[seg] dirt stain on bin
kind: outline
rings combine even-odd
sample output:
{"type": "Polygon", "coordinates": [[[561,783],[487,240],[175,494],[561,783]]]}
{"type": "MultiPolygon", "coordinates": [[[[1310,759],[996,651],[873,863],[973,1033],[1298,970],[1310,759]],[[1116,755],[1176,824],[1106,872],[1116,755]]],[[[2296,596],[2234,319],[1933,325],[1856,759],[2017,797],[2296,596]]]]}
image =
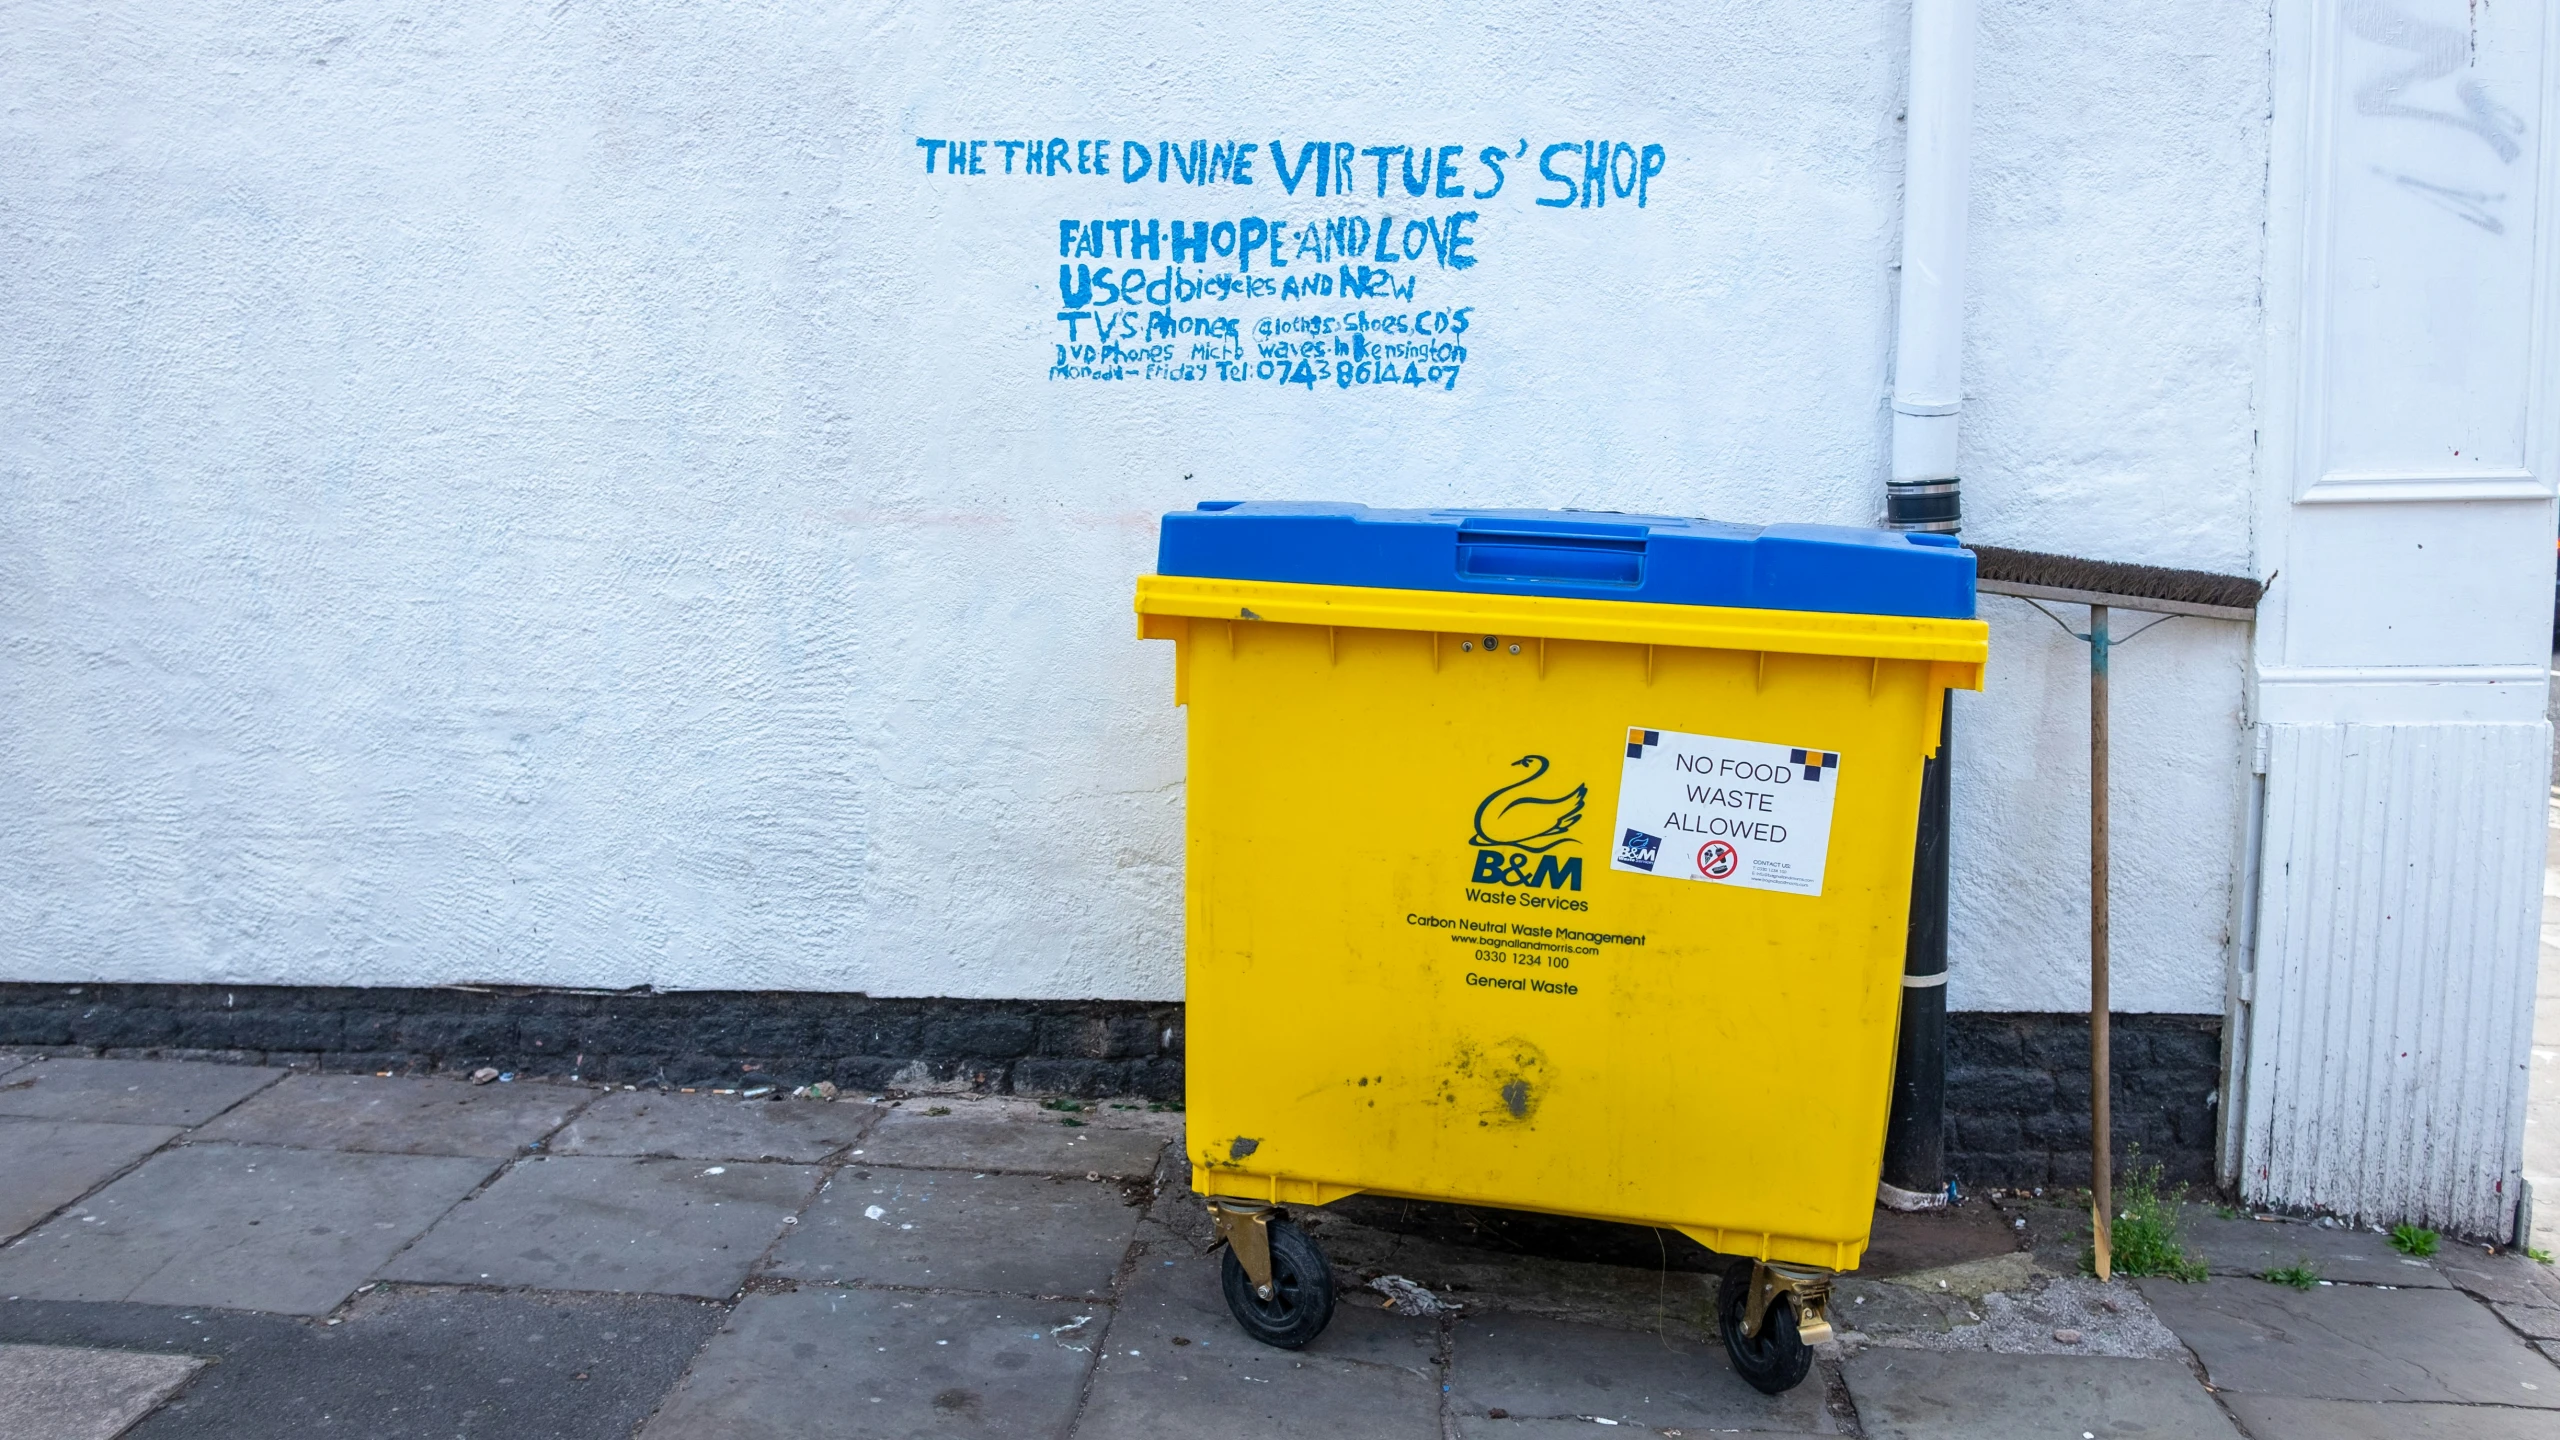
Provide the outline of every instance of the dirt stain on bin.
{"type": "Polygon", "coordinates": [[[1229,1143],[1229,1158],[1234,1161],[1241,1161],[1251,1156],[1258,1150],[1260,1143],[1258,1138],[1238,1136],[1229,1143]]]}
{"type": "Polygon", "coordinates": [[[1464,1095],[1478,1106],[1480,1127],[1530,1124],[1544,1096],[1546,1055],[1536,1043],[1514,1036],[1484,1048],[1471,1041],[1461,1041],[1439,1085],[1442,1101],[1456,1105],[1464,1095]]]}

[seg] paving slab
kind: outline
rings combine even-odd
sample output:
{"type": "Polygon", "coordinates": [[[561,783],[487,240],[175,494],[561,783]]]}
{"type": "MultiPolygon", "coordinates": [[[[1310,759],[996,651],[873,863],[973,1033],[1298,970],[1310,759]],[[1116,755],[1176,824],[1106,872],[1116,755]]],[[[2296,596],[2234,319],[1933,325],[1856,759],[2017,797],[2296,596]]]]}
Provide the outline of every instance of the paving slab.
{"type": "Polygon", "coordinates": [[[15,1236],[182,1133],[175,1127],[68,1121],[0,1119],[0,1242],[15,1236]]]}
{"type": "Polygon", "coordinates": [[[2202,1361],[2212,1382],[2222,1391],[2337,1400],[2472,1403],[2560,1408],[2560,1369],[2506,1329],[2483,1303],[2446,1289],[2388,1290],[2340,1284],[2303,1291],[2264,1282],[2222,1279],[2195,1286],[2149,1279],[2138,1284],[2155,1312],[2202,1361]]]}
{"type": "Polygon", "coordinates": [[[547,1146],[552,1154],[650,1156],[705,1160],[818,1162],[860,1140],[881,1112],[878,1107],[863,1101],[840,1102],[747,1100],[711,1095],[616,1090],[588,1107],[547,1146]]]}
{"type": "Polygon", "coordinates": [[[2433,1262],[2456,1287],[2491,1301],[2506,1304],[2560,1307],[2560,1277],[2555,1277],[2552,1269],[2515,1252],[2488,1254],[2471,1247],[2449,1243],[2433,1262]]]}
{"type": "Polygon", "coordinates": [[[1653,1428],[1775,1430],[1820,1433],[1830,1429],[1822,1385],[1812,1380],[1781,1396],[1763,1396],[1734,1373],[1723,1349],[1675,1332],[1638,1333],[1513,1314],[1461,1315],[1452,1330],[1451,1404],[1460,1414],[1484,1415],[1497,1407],[1516,1417],[1590,1420],[1594,1417],[1653,1428]]]}
{"type": "Polygon", "coordinates": [[[206,1308],[43,1302],[0,1303],[0,1340],[91,1345],[215,1360],[130,1434],[127,1440],[233,1440],[245,1436],[360,1436],[370,1440],[452,1440],[453,1436],[626,1440],[672,1386],[722,1318],[722,1307],[698,1300],[643,1296],[502,1294],[378,1287],[347,1307],[342,1324],[206,1308]]]}
{"type": "Polygon", "coordinates": [[[10,1054],[0,1054],[0,1077],[4,1077],[11,1072],[31,1062],[32,1057],[10,1054]]]}
{"type": "Polygon", "coordinates": [[[0,1077],[0,1115],[188,1127],[200,1124],[284,1077],[286,1071],[255,1066],[173,1062],[48,1057],[0,1077]]]}
{"type": "Polygon", "coordinates": [[[114,1440],[182,1385],[205,1362],[193,1356],[140,1353],[119,1350],[0,1344],[0,1440],[114,1440]]]}
{"type": "Polygon", "coordinates": [[[1222,1440],[1301,1440],[1313,1434],[1355,1440],[1440,1440],[1437,1321],[1395,1315],[1378,1307],[1376,1296],[1345,1293],[1328,1329],[1302,1352],[1276,1350],[1246,1338],[1227,1311],[1219,1288],[1217,1259],[1162,1225],[1144,1225],[1118,1308],[1109,1325],[1077,1435],[1078,1440],[1152,1440],[1166,1436],[1217,1435],[1222,1440]]]}
{"type": "Polygon", "coordinates": [[[790,1278],[1104,1299],[1125,1256],[1141,1215],[1119,1183],[1049,1176],[868,1168],[839,1171],[777,1251],[773,1273],[790,1278]]]}
{"type": "Polygon", "coordinates": [[[483,1180],[492,1168],[487,1160],[448,1157],[380,1156],[223,1145],[192,1145],[166,1150],[0,1253],[0,1295],[59,1300],[132,1301],[304,1314],[325,1313],[483,1180]]]}
{"type": "Polygon", "coordinates": [[[1922,1335],[1945,1335],[1982,1324],[1981,1302],[1949,1292],[1922,1291],[1891,1281],[1875,1281],[1854,1273],[1835,1282],[1833,1289],[1833,1321],[1847,1336],[1855,1335],[1861,1340],[1922,1335]]]}
{"type": "Polygon", "coordinates": [[[890,1109],[863,1142],[861,1158],[868,1164],[979,1171],[1076,1175],[1095,1173],[1107,1178],[1142,1179],[1152,1176],[1167,1139],[1151,1132],[1087,1125],[1069,1126],[1043,1118],[954,1113],[937,1117],[911,1107],[890,1109]]]}
{"type": "Polygon", "coordinates": [[[2021,1292],[2043,1273],[2030,1252],[2013,1252],[1926,1269],[1901,1272],[1884,1278],[1885,1282],[1917,1292],[1977,1301],[1994,1292],[2021,1292]]]}
{"type": "Polygon", "coordinates": [[[2560,1307],[2525,1305],[2493,1304],[2492,1310],[2525,1336],[2540,1340],[2560,1340],[2560,1307]]]}
{"type": "Polygon", "coordinates": [[[503,1158],[522,1153],[542,1140],[596,1093],[589,1088],[544,1084],[474,1084],[452,1079],[358,1075],[294,1074],[204,1126],[196,1138],[241,1143],[399,1154],[430,1154],[503,1158]]]}
{"type": "Polygon", "coordinates": [[[789,1293],[748,1295],[642,1433],[648,1440],[795,1440],[818,1435],[921,1437],[1014,1437],[1062,1435],[1074,1414],[1091,1354],[1090,1336],[1108,1317],[1098,1306],[1016,1298],[868,1291],[811,1286],[789,1293]]]}
{"type": "Polygon", "coordinates": [[[2254,1278],[2270,1270],[2308,1263],[2320,1278],[2336,1282],[2412,1287],[2445,1287],[2452,1283],[2435,1264],[2395,1252],[2382,1233],[2296,1220],[2221,1219],[2210,1207],[2192,1204],[2181,1207],[2181,1230],[2188,1253],[2203,1260],[2215,1274],[2254,1278]]]}
{"type": "Polygon", "coordinates": [[[2256,1440],[2551,1440],[2560,1430],[2546,1411],[2502,1407],[2428,1404],[2388,1404],[2229,1394],[2225,1400],[2256,1440]]]}
{"type": "Polygon", "coordinates": [[[556,1157],[523,1160],[380,1269],[378,1278],[411,1282],[724,1297],[736,1293],[754,1264],[810,1196],[820,1176],[814,1167],[599,1157],[556,1157]]]}
{"type": "Polygon", "coordinates": [[[1843,1373],[1868,1440],[2032,1440],[2095,1434],[2111,1440],[2211,1440],[2211,1436],[2236,1440],[2238,1432],[2183,1364],[2170,1360],[1932,1352],[1875,1347],[1846,1361],[1843,1373]]]}

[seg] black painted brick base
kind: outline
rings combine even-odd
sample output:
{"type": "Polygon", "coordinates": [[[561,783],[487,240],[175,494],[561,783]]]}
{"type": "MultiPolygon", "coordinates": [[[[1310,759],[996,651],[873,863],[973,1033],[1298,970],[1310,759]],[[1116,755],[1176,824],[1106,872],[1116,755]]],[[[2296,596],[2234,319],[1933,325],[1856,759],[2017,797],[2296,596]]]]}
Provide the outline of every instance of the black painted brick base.
{"type": "MultiPolygon", "coordinates": [[[[1946,1100],[1948,1168],[1968,1187],[2086,1186],[2090,1177],[2090,1054],[2087,1016],[2066,1014],[1959,1012],[1949,1015],[1946,1100]]],[[[2110,1017],[2112,1149],[2120,1165],[2137,1147],[2142,1164],[2159,1163],[2171,1183],[2213,1185],[2216,1101],[2220,1082],[2221,1020],[2216,1016],[2120,1014],[2110,1017]]]]}
{"type": "MultiPolygon", "coordinates": [[[[681,1085],[757,1079],[792,1085],[823,1079],[864,1090],[948,1084],[997,1093],[1132,1095],[1175,1101],[1183,1095],[1183,1006],[1166,1002],[889,999],[805,992],[596,993],[490,988],[378,988],[0,983],[0,1045],[303,1066],[334,1071],[427,1073],[493,1066],[526,1074],[681,1085]]],[[[1961,1011],[1948,1017],[1948,1165],[1966,1186],[2079,1185],[2088,1175],[2088,1048],[2085,1016],[1961,1011]]],[[[2116,1150],[2160,1162],[2173,1182],[2211,1183],[2221,1024],[2215,1016],[2120,1015],[2113,1020],[2116,1150]]]]}
{"type": "Polygon", "coordinates": [[[75,986],[0,983],[0,1045],[82,1050],[94,1054],[216,1059],[361,1072],[464,1072],[486,1065],[533,1075],[684,1085],[755,1079],[793,1085],[825,1080],[865,1090],[957,1084],[982,1092],[1182,1097],[1182,1008],[1180,1003],[902,999],[800,992],[597,993],[485,988],[370,988],[95,984],[75,986]]]}

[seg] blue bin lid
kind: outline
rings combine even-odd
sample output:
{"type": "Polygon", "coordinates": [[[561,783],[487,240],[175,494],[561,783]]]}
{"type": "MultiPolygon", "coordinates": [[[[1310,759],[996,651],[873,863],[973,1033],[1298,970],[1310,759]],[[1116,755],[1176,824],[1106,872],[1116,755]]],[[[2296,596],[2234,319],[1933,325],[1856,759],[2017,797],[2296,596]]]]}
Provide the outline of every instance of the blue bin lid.
{"type": "Polygon", "coordinates": [[[1207,501],[1162,518],[1158,569],[1171,576],[1956,619],[1974,617],[1975,557],[1952,536],[1805,524],[1756,527],[1697,519],[1572,510],[1382,510],[1357,504],[1207,501]]]}

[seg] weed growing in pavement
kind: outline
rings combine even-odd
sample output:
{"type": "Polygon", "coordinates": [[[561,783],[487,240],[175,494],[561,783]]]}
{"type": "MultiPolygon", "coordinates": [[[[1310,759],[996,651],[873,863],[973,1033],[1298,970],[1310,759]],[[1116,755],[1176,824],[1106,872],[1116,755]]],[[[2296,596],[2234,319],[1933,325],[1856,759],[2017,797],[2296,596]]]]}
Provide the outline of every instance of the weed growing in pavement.
{"type": "Polygon", "coordinates": [[[1086,1107],[1081,1103],[1071,1100],[1051,1098],[1040,1101],[1041,1108],[1055,1111],[1075,1113],[1083,1111],[1086,1107]]]}
{"type": "Polygon", "coordinates": [[[2393,1248],[2404,1254],[2419,1258],[2431,1257],[2437,1253],[2440,1237],[2437,1231],[2406,1222],[2394,1225],[2390,1233],[2390,1242],[2393,1248]]]}
{"type": "MultiPolygon", "coordinates": [[[[2208,1266],[2188,1256],[2182,1247],[2177,1207],[2179,1192],[2164,1192],[2162,1165],[2140,1165],[2137,1151],[2129,1156],[2124,1176],[2116,1191],[2118,1210],[2111,1223],[2112,1272],[2132,1277],[2163,1276],[2191,1283],[2206,1280],[2208,1266]]],[[[2084,1271],[2095,1274],[2094,1247],[2082,1255],[2084,1271]]]]}
{"type": "Polygon", "coordinates": [[[2553,1263],[2553,1257],[2550,1251],[2536,1247],[2526,1247],[2523,1252],[2529,1259],[2544,1265],[2549,1265],[2553,1263]]]}
{"type": "Polygon", "coordinates": [[[2245,1213],[2238,1208],[2227,1204],[2218,1204],[2213,1207],[2213,1213],[2218,1220],[2234,1221],[2246,1218],[2245,1213]]]}
{"type": "Polygon", "coordinates": [[[2310,1290],[2319,1283],[2319,1278],[2312,1266],[2306,1261],[2299,1261],[2293,1265],[2263,1272],[2259,1278],[2268,1282],[2292,1287],[2298,1290],[2310,1290]]]}

